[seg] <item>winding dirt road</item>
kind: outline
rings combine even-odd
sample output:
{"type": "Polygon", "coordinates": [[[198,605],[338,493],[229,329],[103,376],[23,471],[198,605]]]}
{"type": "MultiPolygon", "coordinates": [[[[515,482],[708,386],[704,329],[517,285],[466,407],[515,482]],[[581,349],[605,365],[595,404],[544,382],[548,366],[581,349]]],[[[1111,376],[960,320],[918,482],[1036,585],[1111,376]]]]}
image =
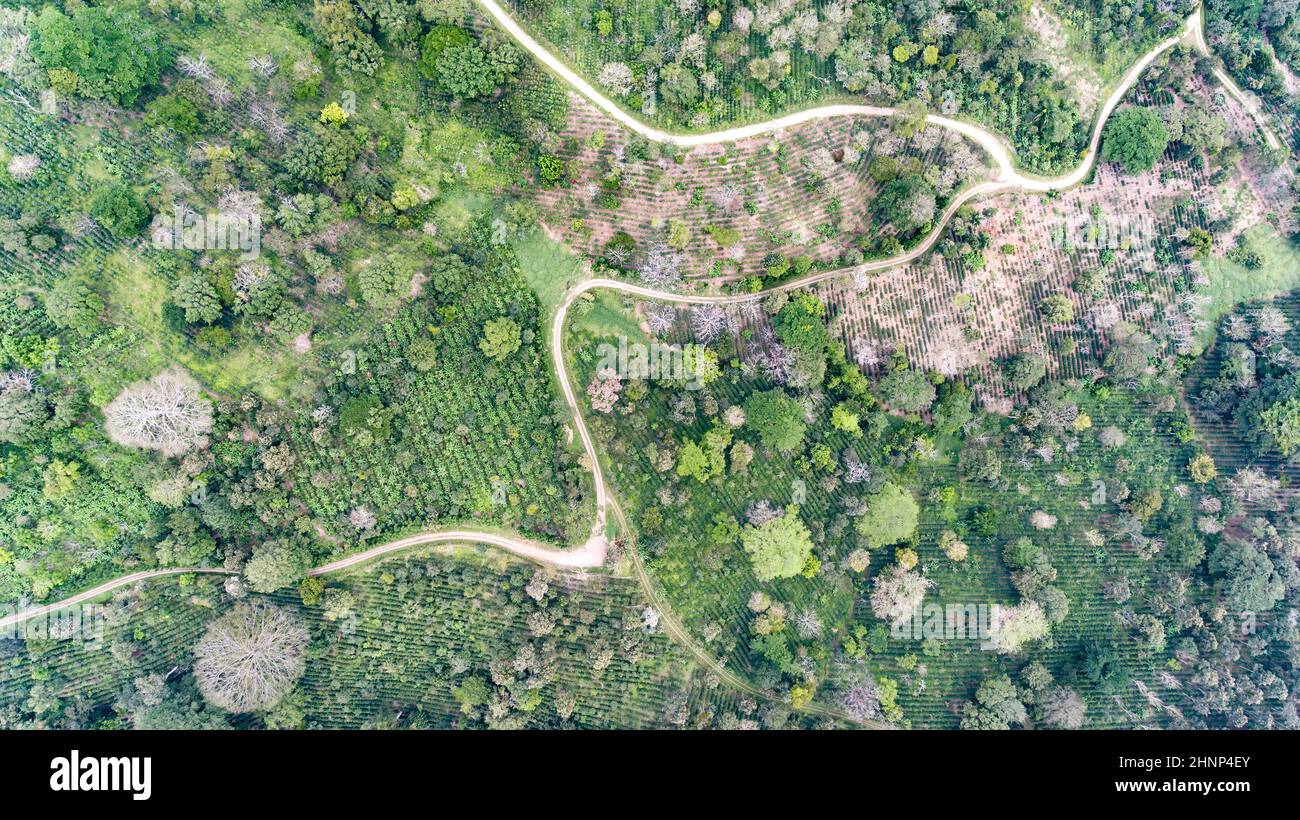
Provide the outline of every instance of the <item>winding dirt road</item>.
{"type": "MultiPolygon", "coordinates": [[[[550,324],[551,362],[593,474],[596,514],[589,539],[578,549],[561,549],[513,535],[466,529],[437,530],[401,538],[311,569],[308,575],[319,576],[342,571],[395,552],[430,543],[451,542],[488,544],[540,564],[577,569],[601,567],[605,562],[607,513],[612,509],[624,532],[630,531],[617,504],[610,500],[599,458],[568,375],[563,344],[563,329],[569,308],[579,296],[597,289],[608,289],[643,298],[682,304],[730,304],[760,299],[772,292],[798,289],[820,281],[861,271],[876,271],[912,262],[930,251],[957,210],[972,199],[1007,190],[1043,192],[1070,187],[1084,180],[1095,163],[1104,123],[1153,59],[1185,39],[1204,53],[1209,53],[1201,29],[1200,8],[1187,19],[1183,32],[1158,44],[1134,64],[1100,109],[1089,145],[1076,169],[1059,177],[1045,178],[1016,172],[1012,152],[1002,140],[980,127],[962,121],[934,115],[926,116],[927,122],[959,133],[985,148],[997,168],[993,179],[962,190],[946,207],[923,242],[900,255],[847,268],[810,274],[756,294],[722,295],[694,295],[658,290],[612,279],[588,279],[569,290],[550,324]]],[[[685,147],[732,142],[778,131],[807,122],[841,117],[897,115],[897,109],[847,104],[820,106],[759,123],[710,133],[675,134],[646,125],[618,106],[530,36],[495,0],[475,0],[500,26],[566,83],[623,126],[651,140],[685,147]]],[[[57,602],[31,608],[0,618],[0,629],[105,595],[116,589],[148,579],[190,573],[234,575],[234,571],[210,568],[178,568],[137,572],[107,582],[57,602]]],[[[662,611],[666,630],[706,667],[737,689],[764,697],[768,695],[728,670],[692,639],[662,601],[638,556],[632,554],[632,567],[648,598],[662,611]]],[[[805,711],[860,723],[837,709],[813,703],[805,711]]],[[[1235,89],[1226,74],[1220,80],[1235,89]]]]}
{"type": "MultiPolygon", "coordinates": [[[[474,0],[478,5],[525,49],[572,88],[624,127],[652,141],[686,147],[728,143],[776,132],[808,122],[847,117],[887,117],[899,114],[897,108],[852,104],[834,104],[810,108],[759,123],[706,133],[674,133],[645,124],[600,91],[534,38],[495,0],[474,0]]],[[[995,180],[1024,190],[1040,192],[1068,187],[1084,180],[1093,165],[1105,123],[1122,98],[1154,59],[1181,41],[1204,42],[1201,33],[1202,12],[1199,7],[1187,19],[1181,32],[1157,44],[1133,65],[1100,109],[1089,145],[1079,166],[1069,173],[1057,178],[1044,178],[1016,172],[1012,151],[1003,140],[978,125],[938,115],[926,115],[928,123],[954,131],[976,142],[990,155],[998,169],[995,180]]]]}

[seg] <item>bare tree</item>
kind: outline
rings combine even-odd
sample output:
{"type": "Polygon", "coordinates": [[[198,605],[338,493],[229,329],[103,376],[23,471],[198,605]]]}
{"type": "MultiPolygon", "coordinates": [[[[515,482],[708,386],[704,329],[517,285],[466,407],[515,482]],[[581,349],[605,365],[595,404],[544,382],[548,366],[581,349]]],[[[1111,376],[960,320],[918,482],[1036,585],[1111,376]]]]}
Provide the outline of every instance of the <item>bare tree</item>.
{"type": "Polygon", "coordinates": [[[877,689],[869,674],[864,674],[842,691],[839,697],[841,708],[852,717],[858,720],[867,720],[879,717],[881,713],[879,694],[877,689]]]}
{"type": "Polygon", "coordinates": [[[784,513],[783,508],[773,505],[767,498],[748,505],[746,512],[746,519],[749,525],[759,527],[771,520],[781,517],[784,513]]]}
{"type": "Polygon", "coordinates": [[[269,55],[258,55],[250,56],[248,60],[248,67],[251,72],[267,79],[271,78],[277,72],[277,66],[273,56],[269,55]]]}
{"type": "Polygon", "coordinates": [[[1064,729],[1080,729],[1086,720],[1087,705],[1077,691],[1067,687],[1057,687],[1046,695],[1042,704],[1044,721],[1050,725],[1064,729]]]}
{"type": "Polygon", "coordinates": [[[1245,503],[1260,503],[1271,499],[1278,490],[1280,485],[1279,481],[1271,478],[1255,467],[1248,467],[1238,471],[1234,476],[1228,479],[1229,490],[1236,499],[1245,503]]]}
{"type": "Polygon", "coordinates": [[[177,58],[176,66],[179,71],[189,77],[207,81],[213,77],[213,71],[204,53],[197,57],[191,57],[187,55],[182,55],[177,58]]]}
{"type": "Polygon", "coordinates": [[[727,328],[729,323],[725,311],[717,305],[706,304],[695,307],[692,311],[691,322],[693,331],[697,341],[703,344],[709,344],[716,340],[727,328]]]}
{"type": "Polygon", "coordinates": [[[676,310],[672,305],[658,304],[647,308],[645,316],[650,330],[657,335],[661,336],[670,331],[676,321],[676,310]]]}
{"type": "Polygon", "coordinates": [[[640,277],[648,284],[658,287],[670,287],[681,281],[680,267],[683,260],[682,256],[663,243],[656,243],[649,248],[639,270],[640,277]]]}
{"type": "Polygon", "coordinates": [[[365,506],[359,506],[352,509],[348,516],[350,525],[359,532],[363,532],[373,528],[377,522],[376,515],[365,506]]]}
{"type": "Polygon", "coordinates": [[[714,204],[725,213],[730,214],[735,212],[743,203],[743,190],[737,185],[733,183],[726,183],[711,190],[711,198],[714,204]]]}
{"type": "Polygon", "coordinates": [[[195,647],[196,662],[194,670],[199,689],[207,701],[227,711],[238,713],[259,711],[272,707],[289,692],[304,671],[304,652],[309,640],[308,632],[293,616],[278,607],[260,602],[241,602],[226,615],[213,622],[195,647]]]}
{"type": "Polygon", "coordinates": [[[10,175],[17,181],[26,181],[33,176],[40,165],[40,157],[34,154],[17,154],[11,158],[7,167],[10,175]]]}
{"type": "Polygon", "coordinates": [[[212,426],[212,405],[199,394],[199,383],[179,367],[172,367],[145,381],[138,382],[127,387],[104,409],[107,433],[112,440],[125,446],[157,450],[170,457],[207,446],[207,435],[212,426]]]}

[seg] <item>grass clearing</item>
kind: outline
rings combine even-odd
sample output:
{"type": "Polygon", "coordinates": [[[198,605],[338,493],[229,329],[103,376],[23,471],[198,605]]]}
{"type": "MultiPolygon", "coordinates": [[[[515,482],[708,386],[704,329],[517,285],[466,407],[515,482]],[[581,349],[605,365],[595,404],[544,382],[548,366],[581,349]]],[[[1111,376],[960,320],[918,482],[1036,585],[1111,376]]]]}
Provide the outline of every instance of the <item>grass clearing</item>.
{"type": "Polygon", "coordinates": [[[1210,281],[1207,293],[1212,299],[1205,313],[1208,325],[1202,336],[1203,343],[1208,343],[1219,320],[1235,306],[1247,302],[1274,297],[1300,288],[1300,252],[1269,226],[1261,224],[1248,229],[1244,235],[1251,248],[1264,258],[1263,266],[1253,271],[1223,256],[1218,256],[1204,262],[1204,269],[1210,281]]]}

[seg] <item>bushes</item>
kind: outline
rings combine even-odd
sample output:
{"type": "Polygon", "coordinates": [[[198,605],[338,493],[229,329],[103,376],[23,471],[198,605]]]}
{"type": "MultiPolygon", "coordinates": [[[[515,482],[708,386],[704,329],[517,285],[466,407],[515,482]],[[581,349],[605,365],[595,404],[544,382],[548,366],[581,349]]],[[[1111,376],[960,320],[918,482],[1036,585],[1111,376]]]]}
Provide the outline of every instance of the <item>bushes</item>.
{"type": "Polygon", "coordinates": [[[1154,167],[1156,160],[1164,153],[1169,141],[1169,132],[1157,114],[1147,108],[1127,107],[1114,113],[1103,131],[1102,154],[1106,160],[1120,163],[1129,174],[1141,173],[1154,167]]]}
{"type": "Polygon", "coordinates": [[[745,402],[746,425],[755,429],[764,445],[780,452],[792,452],[801,445],[806,428],[802,408],[781,390],[775,389],[754,394],[745,402]]]}
{"type": "Polygon", "coordinates": [[[157,82],[164,57],[163,44],[155,28],[132,11],[104,6],[79,6],[67,17],[52,6],[46,6],[36,19],[31,38],[30,52],[46,70],[52,86],[60,92],[123,106],[131,106],[145,89],[157,82]]]}
{"type": "Polygon", "coordinates": [[[116,238],[125,239],[135,236],[142,230],[148,219],[148,211],[140,198],[131,187],[121,183],[112,183],[99,187],[92,195],[88,204],[88,212],[97,222],[116,238]]]}

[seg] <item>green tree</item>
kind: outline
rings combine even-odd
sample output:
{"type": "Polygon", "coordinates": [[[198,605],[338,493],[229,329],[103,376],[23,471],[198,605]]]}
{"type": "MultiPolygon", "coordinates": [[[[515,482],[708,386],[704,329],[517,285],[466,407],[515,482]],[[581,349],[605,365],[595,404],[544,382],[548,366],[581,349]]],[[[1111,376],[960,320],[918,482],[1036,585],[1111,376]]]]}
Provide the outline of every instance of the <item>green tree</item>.
{"type": "Polygon", "coordinates": [[[1027,352],[1016,355],[1010,362],[1007,371],[1008,378],[1013,385],[1022,389],[1027,389],[1035,385],[1043,379],[1046,373],[1046,359],[1041,355],[1027,352]]]}
{"type": "Polygon", "coordinates": [[[906,540],[912,536],[916,530],[919,514],[919,507],[912,494],[887,481],[878,493],[868,498],[864,515],[858,518],[856,527],[868,548],[872,549],[906,540]]]}
{"type": "Polygon", "coordinates": [[[81,335],[90,336],[101,326],[100,317],[106,307],[101,297],[76,278],[63,278],[55,284],[45,298],[46,311],[52,321],[62,329],[69,329],[81,335]]]}
{"type": "Polygon", "coordinates": [[[741,533],[742,546],[749,555],[756,577],[761,581],[768,581],[778,578],[792,577],[800,573],[811,554],[812,544],[810,532],[799,518],[797,507],[792,504],[781,517],[774,518],[759,526],[747,526],[741,533]]]}
{"type": "Polygon", "coordinates": [[[949,382],[947,388],[932,408],[932,423],[937,433],[951,435],[961,430],[975,416],[972,408],[973,394],[965,384],[958,382],[949,382]]]}
{"type": "Polygon", "coordinates": [[[1039,307],[1045,321],[1051,324],[1065,324],[1074,320],[1073,304],[1065,294],[1053,294],[1044,298],[1039,307]]]}
{"type": "Polygon", "coordinates": [[[169,130],[181,135],[191,135],[198,131],[200,126],[200,111],[196,104],[188,98],[175,94],[168,94],[151,101],[146,108],[145,123],[149,128],[169,130]]]}
{"type": "Polygon", "coordinates": [[[663,68],[660,72],[659,91],[664,102],[669,105],[684,108],[689,108],[699,99],[700,93],[699,83],[693,71],[680,63],[673,63],[663,68]]]}
{"type": "Polygon", "coordinates": [[[856,437],[861,435],[859,414],[852,412],[847,404],[841,403],[832,408],[831,421],[833,427],[856,437]]]}
{"type": "Polygon", "coordinates": [[[806,429],[803,410],[799,404],[778,388],[768,391],[753,393],[745,404],[746,425],[754,428],[765,446],[781,452],[792,452],[801,445],[806,429]]]}
{"type": "Polygon", "coordinates": [[[369,24],[350,0],[317,0],[313,7],[313,17],[318,28],[330,46],[335,66],[342,72],[373,76],[383,62],[383,51],[370,34],[361,27],[364,22],[369,29],[369,24]]]}
{"type": "Polygon", "coordinates": [[[795,359],[789,383],[793,386],[804,388],[817,386],[823,381],[826,368],[826,351],[830,337],[824,323],[825,308],[821,300],[811,294],[802,294],[789,300],[778,312],[772,323],[778,339],[794,353],[795,359]]]}
{"type": "Polygon", "coordinates": [[[30,391],[19,385],[13,384],[0,391],[0,441],[23,446],[32,440],[49,417],[49,413],[46,403],[37,393],[30,391]]]}
{"type": "Polygon", "coordinates": [[[920,176],[908,175],[894,179],[884,186],[877,200],[877,208],[886,221],[903,231],[909,231],[927,224],[933,219],[936,202],[934,191],[920,176]]]}
{"type": "Polygon", "coordinates": [[[1169,141],[1169,132],[1157,114],[1147,108],[1135,107],[1126,107],[1112,115],[1103,132],[1102,154],[1106,160],[1120,163],[1128,173],[1135,174],[1150,170],[1165,150],[1169,141]]]}
{"type": "Polygon", "coordinates": [[[310,566],[310,557],[306,550],[286,539],[274,539],[264,542],[255,549],[253,555],[245,567],[245,576],[254,592],[268,593],[296,584],[304,578],[310,566]]]}
{"type": "Polygon", "coordinates": [[[1247,541],[1235,537],[1225,536],[1211,554],[1209,562],[1210,572],[1223,578],[1220,589],[1228,606],[1237,611],[1265,612],[1271,609],[1285,595],[1285,586],[1272,561],[1264,550],[1247,541]]]}
{"type": "Polygon", "coordinates": [[[438,344],[433,338],[421,337],[410,342],[407,346],[405,354],[407,362],[419,372],[427,372],[433,369],[437,364],[438,344]]]}
{"type": "Polygon", "coordinates": [[[137,234],[144,226],[148,218],[147,208],[132,188],[122,183],[110,183],[100,187],[92,194],[88,204],[88,211],[93,218],[116,238],[125,239],[137,234]]]}
{"type": "Polygon", "coordinates": [[[1263,430],[1282,455],[1289,456],[1300,446],[1300,398],[1292,396],[1273,404],[1261,412],[1259,416],[1263,430]]]}
{"type": "Polygon", "coordinates": [[[181,277],[173,291],[173,300],[176,305],[184,310],[186,321],[192,324],[202,323],[209,324],[220,318],[222,314],[222,306],[215,287],[204,273],[192,273],[181,277]]]}
{"type": "Polygon", "coordinates": [[[552,155],[543,154],[538,157],[538,168],[540,180],[545,187],[552,187],[562,182],[568,174],[567,166],[563,159],[552,155]]]}
{"type": "Polygon", "coordinates": [[[701,482],[707,481],[711,476],[708,457],[703,448],[694,442],[685,440],[678,455],[676,467],[676,474],[683,477],[692,476],[701,482]]]}
{"type": "Polygon", "coordinates": [[[422,40],[420,60],[419,64],[421,73],[427,80],[438,80],[437,62],[442,53],[449,48],[470,46],[474,44],[473,38],[464,30],[454,26],[440,25],[432,28],[422,40]]]}
{"type": "Polygon", "coordinates": [[[509,43],[500,43],[489,53],[477,45],[453,45],[443,48],[436,59],[434,69],[437,84],[445,92],[458,99],[470,99],[489,95],[500,85],[518,71],[519,57],[517,50],[509,43]]]}
{"type": "Polygon", "coordinates": [[[910,368],[903,368],[892,371],[882,379],[879,386],[881,399],[892,408],[906,412],[919,412],[928,408],[934,400],[936,393],[935,387],[924,373],[910,368]]]}
{"type": "Polygon", "coordinates": [[[131,106],[143,90],[158,80],[165,50],[155,27],[133,11],[118,7],[78,5],[67,16],[48,4],[37,17],[31,32],[30,52],[47,71],[52,85],[61,92],[124,106],[131,106]]]}
{"type": "Polygon", "coordinates": [[[484,337],[479,343],[480,350],[489,358],[496,361],[502,361],[521,347],[521,330],[519,325],[512,320],[503,317],[486,322],[484,329],[484,337]]]}

